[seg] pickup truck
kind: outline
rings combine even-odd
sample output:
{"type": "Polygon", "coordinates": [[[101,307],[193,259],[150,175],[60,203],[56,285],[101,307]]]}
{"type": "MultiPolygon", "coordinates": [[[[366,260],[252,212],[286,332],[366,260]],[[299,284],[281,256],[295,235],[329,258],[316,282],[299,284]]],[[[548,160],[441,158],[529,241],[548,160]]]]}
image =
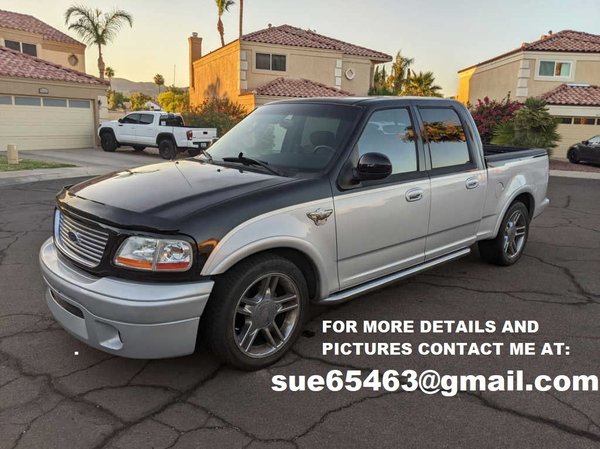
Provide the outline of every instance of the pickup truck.
{"type": "Polygon", "coordinates": [[[526,247],[530,221],[547,207],[548,158],[546,150],[483,146],[473,120],[465,106],[452,100],[420,98],[347,98],[333,99],[303,99],[278,101],[258,108],[199,157],[146,166],[96,178],[63,189],[57,196],[53,236],[43,244],[40,254],[41,270],[48,287],[45,299],[54,316],[68,332],[97,349],[131,358],[163,358],[191,354],[199,341],[207,344],[222,360],[244,369],[260,369],[278,360],[295,341],[308,314],[309,303],[336,304],[468,254],[477,242],[482,260],[502,266],[516,264],[526,247]]]}
{"type": "Polygon", "coordinates": [[[158,147],[160,156],[164,159],[174,159],[178,152],[187,151],[190,156],[196,156],[209,147],[218,135],[215,128],[187,128],[181,115],[157,111],[141,111],[131,113],[117,120],[100,123],[98,132],[103,150],[109,152],[114,152],[119,146],[131,146],[137,151],[141,151],[148,147],[158,147]]]}

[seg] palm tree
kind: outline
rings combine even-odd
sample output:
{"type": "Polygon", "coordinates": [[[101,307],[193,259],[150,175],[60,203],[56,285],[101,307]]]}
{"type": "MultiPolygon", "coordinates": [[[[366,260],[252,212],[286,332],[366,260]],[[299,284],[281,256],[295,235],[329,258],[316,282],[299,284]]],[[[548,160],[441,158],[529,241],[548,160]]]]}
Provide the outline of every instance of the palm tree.
{"type": "Polygon", "coordinates": [[[98,66],[100,78],[104,80],[105,72],[105,65],[102,53],[102,46],[106,45],[114,39],[124,23],[128,23],[131,27],[133,24],[133,19],[130,13],[123,10],[114,10],[105,14],[98,8],[93,9],[82,5],[74,5],[65,10],[65,22],[68,26],[68,29],[74,31],[86,44],[98,46],[98,66]],[[70,23],[68,22],[72,19],[75,19],[70,23]]]}
{"type": "Polygon", "coordinates": [[[433,72],[430,71],[426,72],[420,72],[418,73],[412,73],[405,81],[402,93],[404,95],[424,96],[435,97],[442,97],[441,91],[441,87],[435,84],[435,78],[433,72]]]}
{"type": "Polygon", "coordinates": [[[241,40],[243,33],[243,14],[244,4],[244,0],[239,0],[240,9],[239,12],[239,37],[241,40]]]}
{"type": "Polygon", "coordinates": [[[401,51],[397,51],[395,60],[392,65],[391,73],[387,81],[388,87],[395,95],[399,95],[403,91],[403,86],[410,74],[410,67],[414,62],[414,58],[407,58],[401,55],[401,51]]]}
{"type": "Polygon", "coordinates": [[[218,16],[217,29],[220,35],[221,43],[223,47],[225,45],[224,38],[224,26],[221,18],[224,12],[228,11],[231,6],[236,3],[232,0],[215,0],[217,6],[218,16]]]}
{"type": "Polygon", "coordinates": [[[153,79],[154,85],[155,83],[158,87],[158,93],[160,96],[160,88],[165,84],[165,80],[163,76],[160,74],[156,74],[153,79]]]}
{"type": "Polygon", "coordinates": [[[105,76],[109,79],[109,83],[112,84],[112,79],[115,75],[115,72],[113,68],[109,66],[105,68],[104,72],[105,76]]]}

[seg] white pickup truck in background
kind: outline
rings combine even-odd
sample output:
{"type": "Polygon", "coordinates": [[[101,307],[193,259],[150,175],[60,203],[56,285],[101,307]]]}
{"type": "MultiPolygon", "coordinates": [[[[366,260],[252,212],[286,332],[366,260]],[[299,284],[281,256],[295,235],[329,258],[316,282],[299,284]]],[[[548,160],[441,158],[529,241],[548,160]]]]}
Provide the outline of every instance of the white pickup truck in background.
{"type": "Polygon", "coordinates": [[[213,128],[190,128],[185,126],[184,121],[181,115],[159,111],[142,111],[133,112],[118,120],[101,123],[98,130],[98,134],[101,140],[101,145],[104,151],[112,152],[121,146],[131,146],[137,151],[141,151],[148,147],[158,147],[161,158],[168,159],[174,159],[178,152],[187,151],[192,156],[198,155],[202,150],[207,149],[217,137],[217,130],[213,128]]]}

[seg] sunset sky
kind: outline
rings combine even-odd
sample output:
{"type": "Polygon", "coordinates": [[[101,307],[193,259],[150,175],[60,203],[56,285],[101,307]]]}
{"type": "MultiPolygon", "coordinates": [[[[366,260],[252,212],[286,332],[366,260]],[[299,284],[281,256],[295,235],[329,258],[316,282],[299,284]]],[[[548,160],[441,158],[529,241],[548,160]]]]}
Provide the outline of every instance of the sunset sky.
{"type": "MultiPolygon", "coordinates": [[[[370,2],[354,0],[332,0],[325,2],[317,0],[289,1],[246,0],[244,32],[248,32],[274,25],[289,24],[391,54],[401,49],[404,55],[415,58],[414,70],[433,71],[445,95],[455,95],[457,87],[457,70],[515,48],[525,41],[533,41],[546,32],[570,29],[600,34],[600,3],[596,0],[569,1],[565,0],[506,0],[499,2],[476,0],[453,1],[431,0],[427,2],[404,1],[370,2]]],[[[216,8],[214,0],[123,0],[119,1],[79,0],[80,4],[105,10],[115,7],[126,10],[134,16],[133,29],[124,28],[117,38],[104,52],[105,62],[115,69],[116,76],[136,81],[151,81],[154,74],[162,73],[168,85],[188,86],[187,37],[195,30],[203,39],[203,52],[208,53],[219,46],[219,38],[216,28],[216,8]]],[[[32,15],[65,32],[63,13],[74,2],[68,0],[0,0],[0,8],[32,15]]],[[[238,4],[224,15],[226,42],[237,38],[238,4]]],[[[97,75],[95,48],[89,48],[86,55],[87,72],[97,75]]]]}

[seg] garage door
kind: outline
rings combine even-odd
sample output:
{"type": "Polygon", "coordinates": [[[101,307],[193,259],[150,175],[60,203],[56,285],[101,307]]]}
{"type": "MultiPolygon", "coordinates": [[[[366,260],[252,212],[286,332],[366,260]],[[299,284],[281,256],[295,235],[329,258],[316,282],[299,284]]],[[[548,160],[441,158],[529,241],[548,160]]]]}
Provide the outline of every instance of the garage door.
{"type": "Polygon", "coordinates": [[[65,98],[46,98],[26,96],[12,96],[0,94],[0,150],[4,150],[7,144],[16,144],[20,150],[51,149],[63,149],[92,147],[94,143],[94,115],[91,101],[65,98]]]}

